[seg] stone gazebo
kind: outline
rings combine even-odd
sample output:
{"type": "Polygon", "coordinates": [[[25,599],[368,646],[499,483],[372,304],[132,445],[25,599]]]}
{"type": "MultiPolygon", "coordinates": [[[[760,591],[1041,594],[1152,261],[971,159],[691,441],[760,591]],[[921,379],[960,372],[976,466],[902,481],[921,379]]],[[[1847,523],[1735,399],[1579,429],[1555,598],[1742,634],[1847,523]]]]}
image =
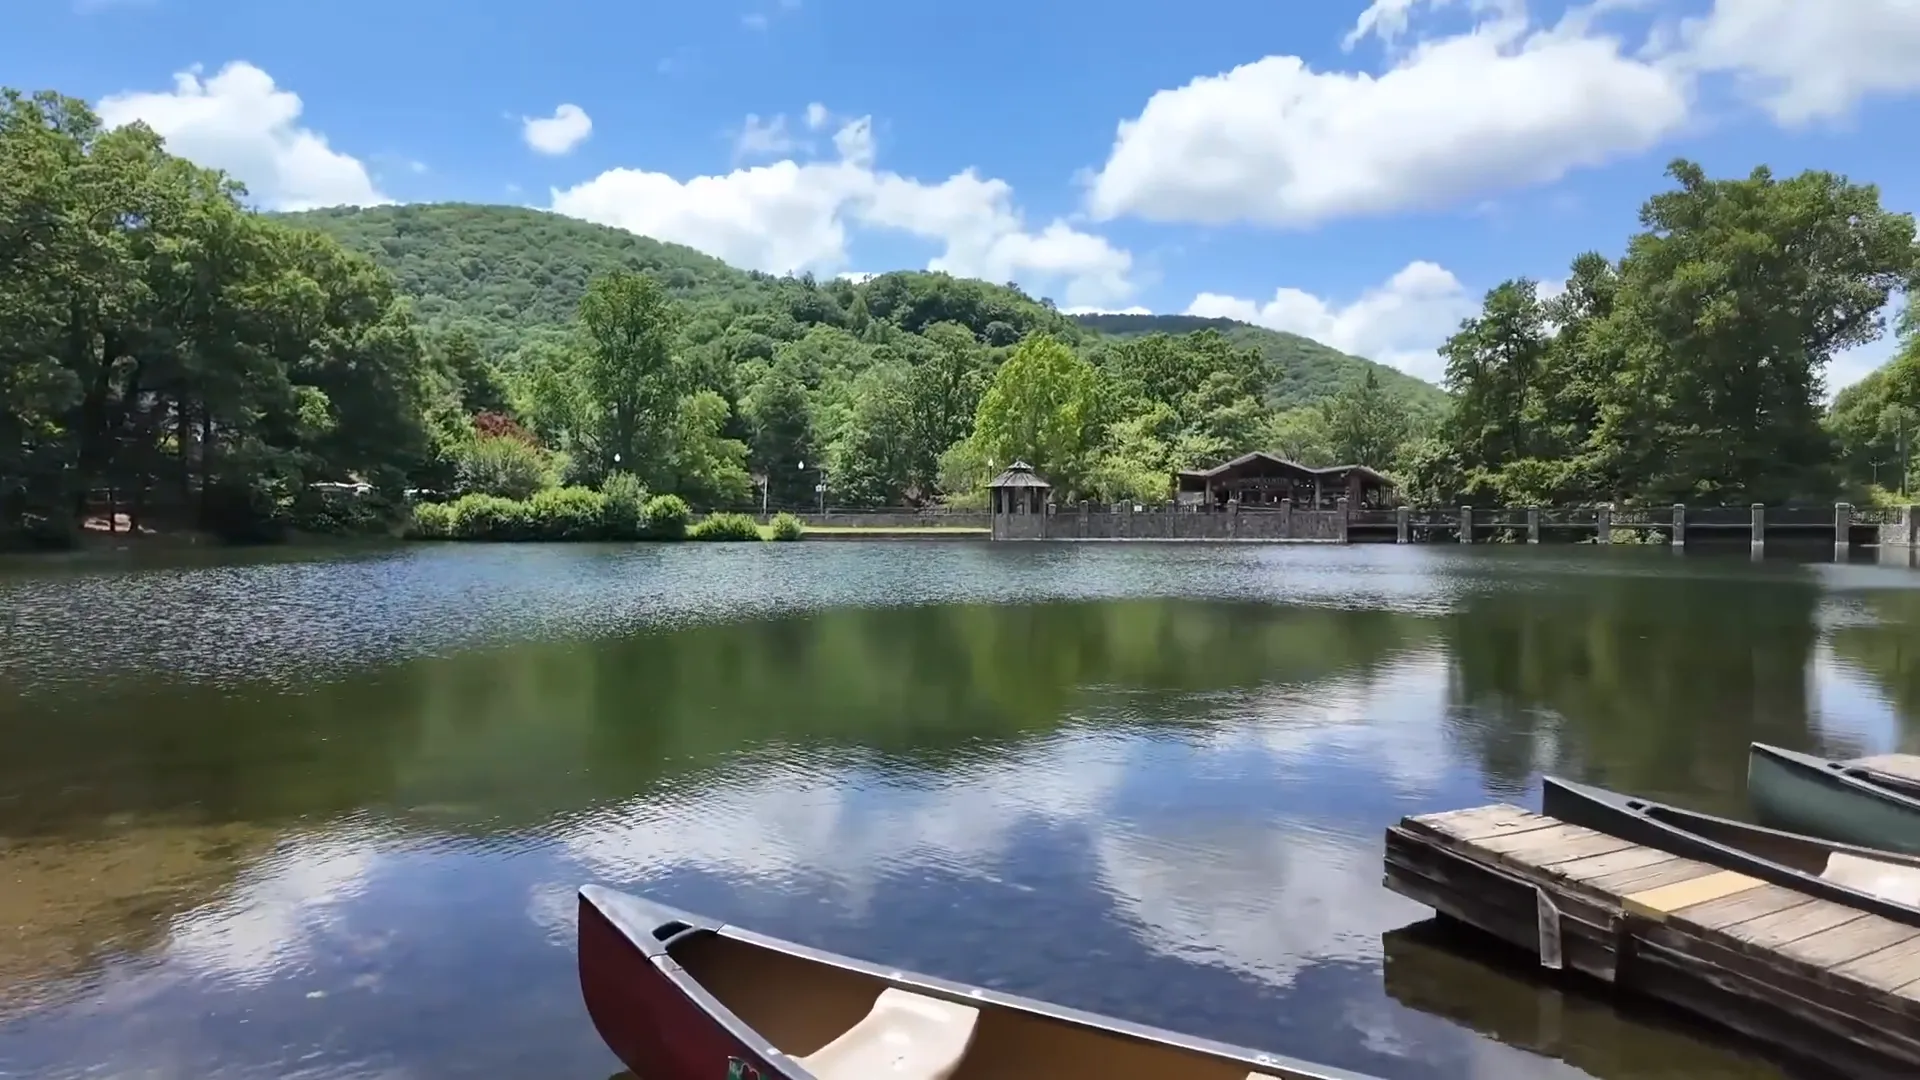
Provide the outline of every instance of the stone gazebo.
{"type": "Polygon", "coordinates": [[[1046,538],[1051,485],[1035,474],[1031,466],[1025,462],[1016,460],[988,484],[993,540],[1046,538]]]}

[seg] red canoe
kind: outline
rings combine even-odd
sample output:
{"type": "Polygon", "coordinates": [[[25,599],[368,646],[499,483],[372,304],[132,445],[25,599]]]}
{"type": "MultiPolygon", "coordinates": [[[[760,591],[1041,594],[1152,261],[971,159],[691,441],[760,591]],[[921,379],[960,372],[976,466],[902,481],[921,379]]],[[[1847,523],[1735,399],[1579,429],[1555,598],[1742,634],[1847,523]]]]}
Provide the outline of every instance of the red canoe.
{"type": "Polygon", "coordinates": [[[713,922],[614,890],[588,885],[579,892],[579,967],[585,1004],[601,1036],[626,1066],[644,1080],[1181,1080],[1369,1080],[1355,1074],[921,975],[910,974],[713,922]]]}

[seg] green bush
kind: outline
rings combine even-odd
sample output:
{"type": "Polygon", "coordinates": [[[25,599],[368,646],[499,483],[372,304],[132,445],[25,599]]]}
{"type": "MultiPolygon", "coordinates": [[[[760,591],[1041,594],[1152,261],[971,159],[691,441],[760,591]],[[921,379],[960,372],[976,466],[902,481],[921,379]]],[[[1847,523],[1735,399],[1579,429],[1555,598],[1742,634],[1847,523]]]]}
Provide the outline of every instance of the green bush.
{"type": "Polygon", "coordinates": [[[645,503],[644,512],[646,535],[653,539],[678,540],[686,538],[690,511],[685,501],[675,494],[654,496],[645,503]]]}
{"type": "Polygon", "coordinates": [[[602,531],[606,538],[616,540],[637,540],[645,535],[648,521],[646,512],[647,492],[639,479],[630,473],[618,472],[609,476],[602,482],[600,490],[605,499],[603,513],[602,531]]]}
{"type": "Polygon", "coordinates": [[[759,541],[761,537],[758,524],[750,516],[736,513],[716,513],[696,524],[687,535],[689,539],[699,541],[759,541]]]}
{"type": "Polygon", "coordinates": [[[776,541],[795,541],[802,539],[805,529],[800,518],[790,513],[782,512],[772,518],[770,524],[771,538],[776,541]]]}
{"type": "Polygon", "coordinates": [[[441,540],[452,538],[454,517],[452,503],[420,503],[412,507],[412,519],[406,534],[412,538],[441,540]]]}
{"type": "Polygon", "coordinates": [[[529,503],[485,494],[469,494],[452,503],[452,535],[455,539],[485,541],[513,541],[530,539],[533,531],[529,503]]]}
{"type": "Polygon", "coordinates": [[[510,436],[478,436],[459,445],[454,453],[458,487],[463,493],[491,495],[509,499],[523,500],[557,483],[557,475],[551,457],[537,446],[510,436]]]}
{"type": "Polygon", "coordinates": [[[606,496],[595,490],[583,487],[562,487],[540,491],[527,501],[527,515],[534,539],[558,541],[582,541],[600,539],[604,534],[606,496]]]}

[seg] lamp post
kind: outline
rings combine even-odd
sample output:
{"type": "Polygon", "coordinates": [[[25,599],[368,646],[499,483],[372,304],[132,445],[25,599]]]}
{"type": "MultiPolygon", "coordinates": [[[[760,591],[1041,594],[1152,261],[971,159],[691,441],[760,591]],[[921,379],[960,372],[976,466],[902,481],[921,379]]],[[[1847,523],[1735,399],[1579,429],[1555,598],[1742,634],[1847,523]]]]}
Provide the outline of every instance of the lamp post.
{"type": "MultiPolygon", "coordinates": [[[[825,466],[818,466],[815,470],[819,478],[816,484],[816,491],[818,495],[819,514],[824,518],[824,509],[827,473],[825,466]]],[[[797,470],[804,472],[807,468],[803,460],[797,463],[797,470]]]]}

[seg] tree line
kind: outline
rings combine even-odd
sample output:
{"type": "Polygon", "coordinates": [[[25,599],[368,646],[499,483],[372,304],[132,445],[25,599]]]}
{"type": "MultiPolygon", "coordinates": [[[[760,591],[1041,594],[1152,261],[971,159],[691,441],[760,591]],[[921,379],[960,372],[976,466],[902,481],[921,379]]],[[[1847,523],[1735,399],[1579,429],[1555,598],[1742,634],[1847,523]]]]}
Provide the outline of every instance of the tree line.
{"type": "MultiPolygon", "coordinates": [[[[409,279],[455,277],[550,305],[567,267],[513,260],[500,247],[423,253],[401,233],[354,252],[302,217],[254,214],[231,178],[174,157],[144,125],[107,130],[82,101],[7,91],[0,99],[0,544],[71,542],[83,526],[205,529],[233,539],[399,527],[419,504],[483,496],[522,533],[580,532],[584,506],[632,508],[668,494],[696,508],[979,504],[986,480],[1017,458],[1033,463],[1062,497],[1157,502],[1170,498],[1172,473],[1261,449],[1312,465],[1360,462],[1391,472],[1411,500],[1537,503],[1601,500],[1778,501],[1889,481],[1920,413],[1920,355],[1909,320],[1897,360],[1825,408],[1821,374],[1829,358],[1880,333],[1880,312],[1918,266],[1912,217],[1882,210],[1876,189],[1826,173],[1716,180],[1679,161],[1619,260],[1585,253],[1555,296],[1526,279],[1500,284],[1445,345],[1447,405],[1437,411],[1362,365],[1330,396],[1300,401],[1270,355],[1216,328],[1123,337],[1091,332],[1015,287],[907,271],[860,282],[740,273],[703,257],[638,240],[574,289],[570,322],[529,324],[503,302],[481,317],[438,299],[427,314],[379,263],[401,259],[409,279]],[[545,523],[514,516],[542,494],[573,516],[545,523]]],[[[608,535],[639,527],[625,519],[593,527],[608,535]]]]}

